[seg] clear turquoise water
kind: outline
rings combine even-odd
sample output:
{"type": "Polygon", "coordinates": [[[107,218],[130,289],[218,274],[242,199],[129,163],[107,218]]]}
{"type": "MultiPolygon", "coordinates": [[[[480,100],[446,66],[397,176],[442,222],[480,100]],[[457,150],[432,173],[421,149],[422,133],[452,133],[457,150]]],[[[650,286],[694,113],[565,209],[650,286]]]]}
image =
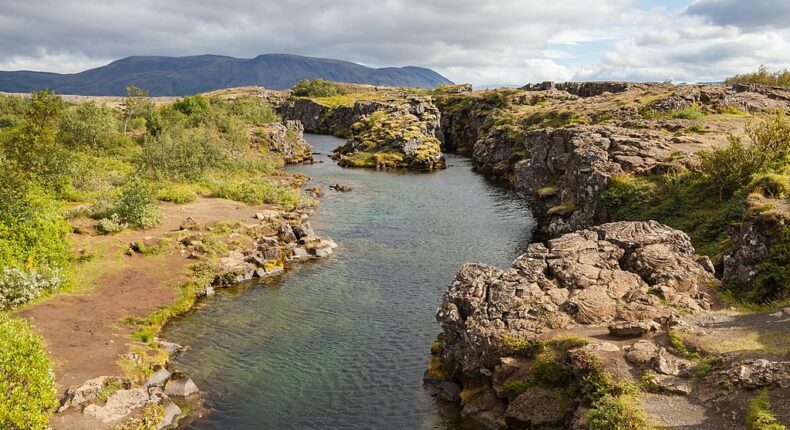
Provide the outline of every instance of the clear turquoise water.
{"type": "Polygon", "coordinates": [[[427,174],[400,174],[338,168],[325,154],[343,142],[333,137],[307,135],[325,163],[290,168],[313,178],[311,185],[319,185],[327,192],[311,221],[317,233],[335,239],[340,245],[331,258],[299,266],[271,283],[221,292],[198,310],[168,326],[164,338],[191,347],[173,365],[187,372],[205,392],[211,413],[188,426],[193,429],[386,429],[457,428],[452,409],[438,404],[422,388],[422,377],[438,327],[433,316],[444,290],[461,264],[471,260],[506,267],[528,244],[534,222],[525,204],[513,194],[473,173],[469,161],[450,154],[446,171],[427,174]],[[351,185],[353,192],[339,193],[327,188],[335,182],[351,185]]]}

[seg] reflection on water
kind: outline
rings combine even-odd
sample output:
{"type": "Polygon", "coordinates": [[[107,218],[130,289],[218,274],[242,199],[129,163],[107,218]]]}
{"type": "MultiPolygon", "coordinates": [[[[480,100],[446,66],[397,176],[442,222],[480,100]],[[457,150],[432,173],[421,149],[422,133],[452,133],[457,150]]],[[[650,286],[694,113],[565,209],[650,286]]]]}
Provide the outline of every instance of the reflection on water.
{"type": "Polygon", "coordinates": [[[422,376],[428,360],[430,345],[439,330],[433,316],[446,286],[464,261],[477,261],[505,267],[527,246],[534,223],[525,204],[509,191],[497,187],[471,171],[470,162],[460,157],[448,155],[448,170],[427,174],[399,174],[340,169],[325,154],[343,142],[330,136],[307,135],[324,163],[290,168],[314,178],[310,185],[319,185],[327,192],[311,222],[317,233],[334,238],[340,246],[329,259],[301,265],[273,283],[216,295],[203,309],[168,326],[165,338],[191,346],[176,362],[174,367],[186,370],[207,393],[208,406],[215,411],[190,426],[195,429],[380,429],[455,428],[453,414],[441,409],[422,387],[422,376]],[[353,187],[350,193],[338,193],[327,187],[338,182],[353,187]]]}

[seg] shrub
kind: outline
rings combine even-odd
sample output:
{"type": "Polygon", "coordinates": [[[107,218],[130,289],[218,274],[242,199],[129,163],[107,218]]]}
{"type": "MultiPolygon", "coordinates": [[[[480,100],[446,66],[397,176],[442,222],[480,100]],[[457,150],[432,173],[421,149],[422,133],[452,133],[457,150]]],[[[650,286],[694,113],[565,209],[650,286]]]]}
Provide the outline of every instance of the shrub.
{"type": "Polygon", "coordinates": [[[34,333],[30,327],[24,320],[10,317],[0,314],[0,376],[0,394],[0,428],[7,429],[30,430],[47,428],[49,412],[57,405],[53,373],[51,363],[44,350],[41,337],[34,333]]]}
{"type": "Polygon", "coordinates": [[[316,79],[312,80],[302,80],[293,86],[293,95],[300,97],[328,97],[346,94],[348,91],[344,88],[336,83],[324,80],[325,79],[316,79]]]}
{"type": "Polygon", "coordinates": [[[64,280],[59,269],[53,269],[40,271],[30,270],[25,270],[9,267],[4,267],[0,273],[0,310],[13,308],[52,292],[56,290],[63,284],[64,280]]]}
{"type": "Polygon", "coordinates": [[[139,178],[133,178],[130,182],[125,185],[122,190],[121,196],[114,208],[114,214],[117,214],[119,221],[127,223],[133,227],[143,229],[152,227],[158,223],[161,218],[161,210],[153,203],[154,199],[155,193],[151,184],[139,178]]]}
{"type": "Polygon", "coordinates": [[[96,226],[96,230],[101,234],[114,234],[119,232],[123,230],[128,227],[128,223],[121,222],[120,218],[118,214],[113,214],[108,218],[101,218],[98,222],[96,226]]]}
{"type": "Polygon", "coordinates": [[[740,74],[725,79],[725,84],[730,85],[739,83],[744,84],[754,84],[776,86],[790,87],[790,72],[786,69],[774,72],[769,72],[766,66],[761,65],[757,72],[740,74]]]}
{"type": "Polygon", "coordinates": [[[759,175],[752,180],[750,186],[750,191],[757,191],[766,197],[778,199],[784,199],[790,197],[790,177],[788,176],[770,172],[759,175]]]}
{"type": "Polygon", "coordinates": [[[62,145],[58,143],[57,136],[63,108],[63,101],[51,91],[46,90],[33,94],[27,109],[21,122],[9,132],[1,143],[3,155],[8,162],[9,167],[22,173],[57,191],[62,190],[67,176],[73,164],[72,154],[62,145]]]}
{"type": "Polygon", "coordinates": [[[20,174],[0,163],[0,267],[14,267],[22,269],[39,269],[63,267],[69,261],[70,253],[67,238],[70,228],[61,215],[57,204],[49,195],[45,193],[35,184],[25,180],[20,174]]]}
{"type": "Polygon", "coordinates": [[[208,110],[209,108],[209,102],[201,95],[195,95],[182,98],[173,104],[174,109],[188,116],[200,114],[208,110]]]}
{"type": "Polygon", "coordinates": [[[222,140],[216,129],[200,127],[196,128],[169,130],[156,138],[147,140],[143,147],[139,162],[143,171],[157,179],[184,180],[196,180],[201,178],[208,169],[224,166],[229,158],[229,152],[223,146],[222,140]]]}
{"type": "Polygon", "coordinates": [[[249,125],[263,125],[269,123],[278,122],[281,120],[270,104],[261,98],[252,96],[242,96],[230,101],[225,101],[218,104],[230,115],[249,125]]]}
{"type": "Polygon", "coordinates": [[[118,131],[119,123],[114,111],[109,108],[91,102],[78,105],[76,109],[65,112],[61,125],[61,129],[64,141],[71,146],[89,148],[96,150],[103,150],[113,146],[116,141],[110,136],[118,131]]]}
{"type": "Polygon", "coordinates": [[[778,114],[756,124],[749,124],[746,129],[752,144],[747,148],[738,137],[731,136],[729,144],[725,147],[699,152],[700,161],[699,172],[717,188],[720,199],[731,196],[736,191],[748,184],[754,175],[785,158],[790,152],[790,123],[784,114],[778,114]]]}

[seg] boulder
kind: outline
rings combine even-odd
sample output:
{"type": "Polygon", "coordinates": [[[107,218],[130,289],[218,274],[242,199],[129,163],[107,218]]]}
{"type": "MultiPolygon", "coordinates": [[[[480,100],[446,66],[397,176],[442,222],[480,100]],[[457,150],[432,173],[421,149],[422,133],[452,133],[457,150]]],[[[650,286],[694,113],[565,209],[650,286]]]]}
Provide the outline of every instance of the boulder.
{"type": "Polygon", "coordinates": [[[164,387],[166,383],[170,378],[171,374],[166,368],[161,368],[157,370],[145,380],[144,385],[146,387],[164,387]]]}
{"type": "Polygon", "coordinates": [[[622,321],[618,321],[608,325],[608,330],[611,335],[619,337],[638,337],[652,331],[655,331],[661,326],[653,321],[642,321],[636,322],[622,321]]]}
{"type": "Polygon", "coordinates": [[[171,379],[166,383],[164,390],[165,394],[172,397],[187,397],[199,393],[199,390],[193,380],[181,372],[175,371],[172,375],[171,379]]]}
{"type": "Polygon", "coordinates": [[[530,388],[510,402],[507,408],[505,416],[509,428],[543,428],[560,427],[566,420],[570,412],[565,406],[569,401],[563,398],[560,390],[537,386],[530,388]]]}
{"type": "Polygon", "coordinates": [[[113,423],[118,422],[126,418],[135,410],[155,402],[149,394],[146,388],[137,388],[117,391],[110,396],[104,405],[91,404],[85,407],[83,413],[88,416],[95,418],[105,423],[113,423]]]}

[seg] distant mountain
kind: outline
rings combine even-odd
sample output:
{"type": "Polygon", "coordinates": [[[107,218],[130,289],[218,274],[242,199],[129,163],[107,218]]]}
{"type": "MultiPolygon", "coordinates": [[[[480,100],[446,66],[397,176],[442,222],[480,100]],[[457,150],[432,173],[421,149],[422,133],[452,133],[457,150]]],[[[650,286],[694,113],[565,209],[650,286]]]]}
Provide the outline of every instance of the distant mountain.
{"type": "Polygon", "coordinates": [[[430,88],[453,83],[431,69],[410,66],[404,67],[371,68],[351,62],[284,54],[266,54],[250,59],[243,59],[214,55],[187,56],[183,57],[135,56],[118,60],[104,66],[73,74],[65,74],[25,71],[0,71],[0,91],[13,92],[26,92],[37,91],[47,87],[61,94],[90,95],[125,95],[126,86],[133,85],[146,89],[154,96],[180,96],[230,87],[256,85],[271,89],[286,89],[302,79],[321,78],[334,81],[365,84],[430,88]]]}

